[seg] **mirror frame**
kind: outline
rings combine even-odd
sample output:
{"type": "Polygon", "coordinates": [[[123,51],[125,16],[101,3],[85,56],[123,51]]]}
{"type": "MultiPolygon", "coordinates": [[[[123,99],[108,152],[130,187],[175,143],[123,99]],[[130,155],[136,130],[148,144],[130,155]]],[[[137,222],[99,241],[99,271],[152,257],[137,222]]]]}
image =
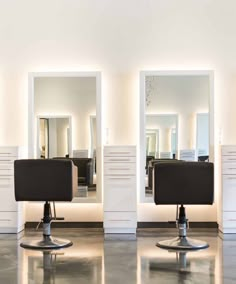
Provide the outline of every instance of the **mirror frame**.
{"type": "MultiPolygon", "coordinates": [[[[102,203],[102,136],[102,114],[101,91],[101,72],[97,71],[88,71],[86,72],[30,72],[28,75],[28,131],[28,158],[35,158],[37,153],[37,136],[37,117],[34,112],[34,82],[36,78],[45,78],[55,77],[59,78],[72,77],[96,77],[96,108],[97,138],[96,144],[97,154],[97,177],[96,179],[97,183],[96,194],[96,198],[74,198],[72,202],[87,203],[102,203]]],[[[71,136],[73,136],[73,129],[71,129],[71,136]]],[[[63,115],[58,114],[58,116],[65,116],[63,115]]],[[[73,149],[73,142],[72,144],[72,151],[73,149]]]]}
{"type": "Polygon", "coordinates": [[[208,97],[209,105],[209,161],[214,161],[214,72],[211,70],[167,70],[165,71],[145,70],[140,72],[139,80],[140,86],[140,91],[139,114],[139,145],[138,158],[139,162],[138,166],[138,170],[140,177],[138,184],[139,200],[140,203],[154,203],[153,197],[145,197],[145,160],[145,131],[146,127],[145,123],[146,119],[146,97],[145,88],[146,90],[145,80],[146,76],[205,76],[209,76],[209,99],[208,97]]]}

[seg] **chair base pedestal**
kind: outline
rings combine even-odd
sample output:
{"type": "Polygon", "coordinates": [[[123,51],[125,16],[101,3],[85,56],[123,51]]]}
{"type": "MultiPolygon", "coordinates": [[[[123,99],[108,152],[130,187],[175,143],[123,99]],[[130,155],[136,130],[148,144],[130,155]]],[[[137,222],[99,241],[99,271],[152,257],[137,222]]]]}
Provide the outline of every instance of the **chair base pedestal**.
{"type": "Polygon", "coordinates": [[[42,250],[47,249],[59,249],[71,246],[73,243],[69,240],[58,238],[53,238],[50,236],[43,236],[43,239],[41,240],[32,240],[26,241],[20,244],[21,247],[28,249],[42,250]]]}
{"type": "Polygon", "coordinates": [[[155,245],[158,247],[171,250],[195,250],[204,249],[209,247],[208,243],[207,243],[203,241],[185,237],[177,237],[172,239],[160,241],[155,245]]]}

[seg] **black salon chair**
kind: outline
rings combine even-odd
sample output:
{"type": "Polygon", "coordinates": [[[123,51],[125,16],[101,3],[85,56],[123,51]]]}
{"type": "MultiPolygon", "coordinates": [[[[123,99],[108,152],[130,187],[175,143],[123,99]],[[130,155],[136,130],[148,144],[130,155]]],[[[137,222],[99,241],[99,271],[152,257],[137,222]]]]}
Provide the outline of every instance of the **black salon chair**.
{"type": "Polygon", "coordinates": [[[159,241],[156,246],[167,249],[184,250],[193,250],[207,248],[209,245],[205,242],[198,240],[187,238],[186,234],[188,226],[188,220],[186,217],[184,205],[209,205],[213,204],[214,194],[214,172],[213,163],[191,162],[180,162],[170,163],[167,162],[163,163],[156,163],[154,166],[154,200],[156,205],[170,205],[175,204],[179,210],[178,217],[176,222],[179,232],[179,236],[170,240],[159,241]]]}
{"type": "Polygon", "coordinates": [[[146,166],[145,164],[146,176],[148,173],[148,166],[150,161],[156,158],[153,156],[146,156],[146,166]]]}
{"type": "Polygon", "coordinates": [[[180,160],[174,159],[153,159],[149,161],[148,168],[148,189],[152,191],[153,193],[153,172],[154,166],[156,163],[171,162],[169,163],[176,162],[180,162],[180,160]]]}
{"type": "Polygon", "coordinates": [[[55,209],[53,218],[52,214],[50,202],[58,201],[71,201],[77,189],[77,169],[73,164],[71,160],[35,159],[29,159],[25,160],[16,160],[14,164],[14,173],[15,195],[16,201],[45,201],[44,210],[42,222],[43,222],[43,240],[26,241],[20,244],[22,247],[32,249],[56,249],[72,245],[72,241],[57,238],[55,239],[51,237],[51,221],[57,219],[55,215],[55,209]]]}
{"type": "MultiPolygon", "coordinates": [[[[68,158],[69,160],[73,161],[74,165],[78,168],[78,186],[88,186],[93,185],[93,159],[91,158],[68,158]]],[[[52,159],[57,159],[61,160],[66,159],[65,157],[55,157],[52,159]]]]}
{"type": "Polygon", "coordinates": [[[78,185],[84,185],[88,186],[93,184],[93,159],[91,158],[70,158],[78,169],[78,185]]]}
{"type": "Polygon", "coordinates": [[[198,161],[205,162],[209,162],[209,156],[207,155],[203,156],[198,156],[198,161]]]}

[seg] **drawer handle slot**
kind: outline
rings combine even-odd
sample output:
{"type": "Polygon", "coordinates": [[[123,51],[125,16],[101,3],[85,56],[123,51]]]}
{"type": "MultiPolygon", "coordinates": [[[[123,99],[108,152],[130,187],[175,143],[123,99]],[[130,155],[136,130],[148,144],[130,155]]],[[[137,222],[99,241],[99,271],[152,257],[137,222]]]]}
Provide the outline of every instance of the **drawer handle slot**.
{"type": "Polygon", "coordinates": [[[108,152],[111,154],[128,154],[131,152],[127,151],[116,151],[112,152],[108,152]]]}
{"type": "Polygon", "coordinates": [[[0,221],[4,221],[8,222],[12,220],[8,219],[0,219],[0,221]]]}
{"type": "Polygon", "coordinates": [[[109,168],[109,170],[132,170],[129,168],[109,168]]]}
{"type": "Polygon", "coordinates": [[[132,178],[126,177],[128,178],[124,177],[125,178],[119,177],[113,177],[112,179],[112,177],[108,179],[113,180],[128,180],[132,178]]]}
{"type": "Polygon", "coordinates": [[[116,162],[121,162],[122,160],[122,162],[126,161],[130,161],[130,159],[126,158],[128,159],[109,159],[109,161],[116,162]]]}
{"type": "Polygon", "coordinates": [[[127,221],[131,221],[128,219],[110,219],[107,221],[120,221],[118,222],[127,221]]]}

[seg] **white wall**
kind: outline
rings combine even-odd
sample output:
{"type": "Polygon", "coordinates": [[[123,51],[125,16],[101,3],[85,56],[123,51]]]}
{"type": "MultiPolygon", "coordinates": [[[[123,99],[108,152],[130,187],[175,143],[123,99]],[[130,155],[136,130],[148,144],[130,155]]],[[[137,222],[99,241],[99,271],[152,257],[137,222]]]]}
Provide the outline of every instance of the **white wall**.
{"type": "MultiPolygon", "coordinates": [[[[215,110],[216,134],[221,133],[223,144],[236,144],[235,110],[236,100],[236,61],[235,57],[236,39],[235,34],[236,30],[235,17],[236,2],[232,0],[225,1],[219,0],[164,0],[122,0],[118,1],[102,0],[54,0],[49,1],[13,0],[0,2],[0,80],[1,84],[0,89],[1,115],[0,126],[0,145],[27,145],[28,72],[53,71],[73,71],[102,70],[102,93],[104,101],[104,128],[109,128],[109,143],[120,144],[136,144],[138,133],[139,70],[212,69],[215,73],[215,110]]],[[[84,215],[74,214],[74,220],[81,220],[85,215],[91,220],[102,219],[102,206],[97,206],[95,211],[93,205],[80,204],[78,211],[83,209],[84,215]]],[[[150,204],[139,205],[139,219],[145,220],[158,219],[158,209],[150,204]]]]}

